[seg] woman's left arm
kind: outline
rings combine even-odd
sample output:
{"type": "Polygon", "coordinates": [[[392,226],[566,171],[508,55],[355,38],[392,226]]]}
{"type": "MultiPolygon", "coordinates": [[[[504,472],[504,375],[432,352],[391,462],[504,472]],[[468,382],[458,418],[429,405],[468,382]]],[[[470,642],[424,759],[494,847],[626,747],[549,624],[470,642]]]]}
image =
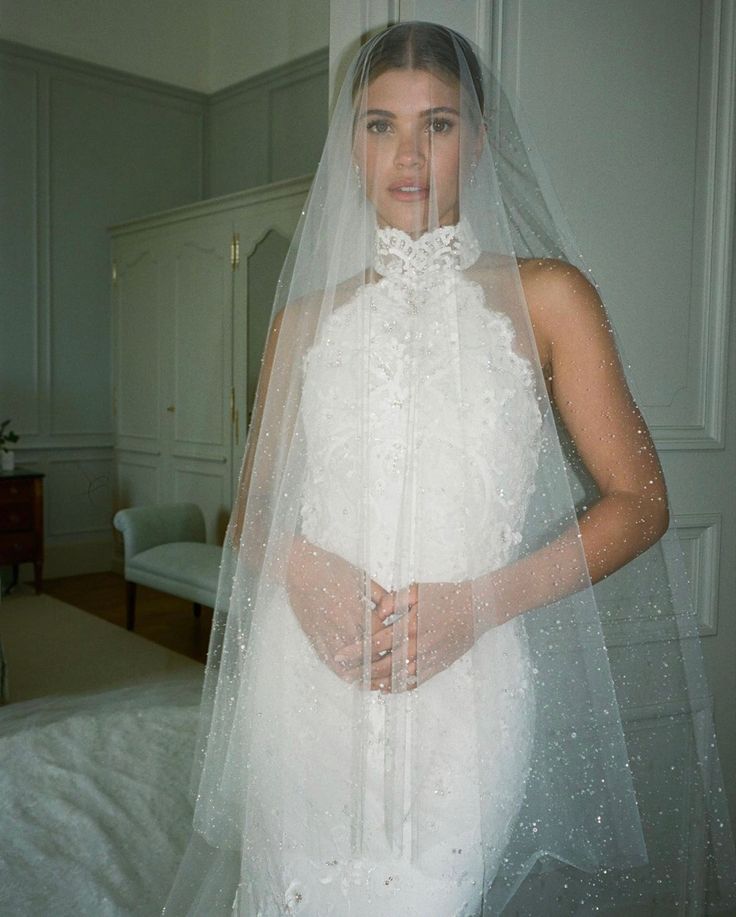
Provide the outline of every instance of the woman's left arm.
{"type": "Polygon", "coordinates": [[[540,358],[552,400],[584,464],[595,482],[601,497],[577,518],[576,523],[548,544],[510,564],[473,581],[471,590],[476,602],[487,596],[487,611],[481,623],[486,627],[496,626],[517,615],[550,604],[608,576],[650,547],[666,532],[669,522],[667,495],[663,474],[649,430],[629,391],[606,313],[594,286],[574,267],[561,261],[545,260],[522,263],[520,271],[540,358]]]}
{"type": "MultiPolygon", "coordinates": [[[[409,605],[406,655],[408,675],[425,680],[452,663],[471,646],[482,630],[497,626],[518,615],[552,603],[611,574],[655,543],[666,531],[669,519],[663,474],[649,431],[628,389],[610,325],[596,290],[576,268],[559,261],[524,262],[521,274],[541,362],[553,401],[601,497],[581,514],[576,521],[551,542],[501,568],[464,583],[425,583],[412,585],[401,602],[409,605]]],[[[392,659],[393,626],[379,624],[373,634],[371,688],[390,691],[392,659]]],[[[384,621],[397,610],[396,594],[388,592],[377,605],[378,621],[384,621]]],[[[340,651],[347,666],[356,666],[362,659],[360,643],[340,651]]]]}
{"type": "Polygon", "coordinates": [[[595,288],[578,269],[560,261],[541,261],[522,264],[522,281],[552,398],[582,460],[594,480],[602,497],[577,519],[591,582],[604,578],[647,549],[665,533],[669,521],[666,490],[662,470],[649,430],[628,388],[608,318],[595,288]]]}

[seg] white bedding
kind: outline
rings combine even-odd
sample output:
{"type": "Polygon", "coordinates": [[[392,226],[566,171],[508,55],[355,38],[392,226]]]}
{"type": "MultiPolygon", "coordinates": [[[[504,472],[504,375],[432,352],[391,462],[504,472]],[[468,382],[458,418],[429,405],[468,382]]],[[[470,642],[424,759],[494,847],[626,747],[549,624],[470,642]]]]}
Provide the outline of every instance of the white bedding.
{"type": "Polygon", "coordinates": [[[201,680],[201,673],[154,681],[107,693],[27,702],[0,708],[0,913],[4,917],[158,915],[188,838],[191,816],[188,791],[201,680]]]}

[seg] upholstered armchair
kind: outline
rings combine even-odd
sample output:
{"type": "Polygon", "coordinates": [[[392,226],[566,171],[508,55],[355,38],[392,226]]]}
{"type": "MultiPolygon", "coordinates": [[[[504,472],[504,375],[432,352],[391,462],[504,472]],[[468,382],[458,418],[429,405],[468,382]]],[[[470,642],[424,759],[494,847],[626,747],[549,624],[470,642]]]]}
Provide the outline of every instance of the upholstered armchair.
{"type": "Polygon", "coordinates": [[[170,503],[129,508],[117,512],[113,520],[114,527],[122,533],[125,553],[124,570],[126,591],[127,628],[132,631],[135,621],[136,585],[140,584],[192,601],[195,616],[199,616],[202,605],[214,607],[222,548],[205,543],[205,521],[199,506],[189,503],[170,503]]]}

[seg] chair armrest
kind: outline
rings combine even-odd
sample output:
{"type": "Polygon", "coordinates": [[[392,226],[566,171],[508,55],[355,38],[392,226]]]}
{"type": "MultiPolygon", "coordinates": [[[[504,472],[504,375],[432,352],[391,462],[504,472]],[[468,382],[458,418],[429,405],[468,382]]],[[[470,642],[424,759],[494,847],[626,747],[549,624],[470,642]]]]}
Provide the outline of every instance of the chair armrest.
{"type": "Polygon", "coordinates": [[[205,524],[202,512],[196,504],[186,503],[174,503],[134,507],[118,511],[114,516],[113,523],[116,529],[123,534],[126,563],[141,552],[162,544],[177,542],[205,542],[205,524]]]}

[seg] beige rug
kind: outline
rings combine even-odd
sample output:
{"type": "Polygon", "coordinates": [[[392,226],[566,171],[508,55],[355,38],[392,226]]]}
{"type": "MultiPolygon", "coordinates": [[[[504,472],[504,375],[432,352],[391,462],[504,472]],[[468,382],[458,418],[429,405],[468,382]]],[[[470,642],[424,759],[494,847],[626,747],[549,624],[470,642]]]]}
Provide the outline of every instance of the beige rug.
{"type": "Polygon", "coordinates": [[[194,677],[203,671],[202,665],[57,599],[43,595],[15,595],[0,602],[0,640],[6,663],[8,701],[13,702],[53,695],[107,690],[158,678],[189,673],[194,677]]]}

